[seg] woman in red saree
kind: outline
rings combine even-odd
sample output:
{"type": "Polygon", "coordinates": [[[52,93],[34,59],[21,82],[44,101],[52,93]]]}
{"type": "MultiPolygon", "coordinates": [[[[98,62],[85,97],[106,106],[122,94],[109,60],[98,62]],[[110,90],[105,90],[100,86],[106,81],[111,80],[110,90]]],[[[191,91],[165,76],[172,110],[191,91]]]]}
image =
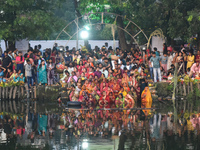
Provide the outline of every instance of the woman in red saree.
{"type": "Polygon", "coordinates": [[[76,67],[74,67],[74,72],[76,77],[80,77],[81,74],[80,73],[76,67]]]}
{"type": "Polygon", "coordinates": [[[135,85],[137,82],[135,75],[130,75],[129,82],[130,86],[135,86],[135,85]]]}
{"type": "Polygon", "coordinates": [[[137,81],[135,86],[134,86],[137,96],[137,102],[139,100],[140,96],[140,88],[138,84],[138,83],[137,81]]]}
{"type": "Polygon", "coordinates": [[[113,88],[114,84],[114,79],[115,81],[114,77],[111,77],[109,82],[108,85],[111,89],[113,88]]]}
{"type": "Polygon", "coordinates": [[[91,82],[91,84],[88,84],[87,88],[89,93],[91,94],[95,89],[95,85],[94,82],[91,82]]]}
{"type": "Polygon", "coordinates": [[[82,93],[80,93],[79,98],[79,102],[87,102],[88,100],[88,96],[86,91],[82,91],[82,93]]]}
{"type": "MultiPolygon", "coordinates": [[[[124,108],[128,108],[129,109],[134,107],[135,103],[133,98],[128,94],[127,94],[124,101],[125,101],[125,105],[124,108]]],[[[126,113],[129,114],[130,112],[130,110],[127,110],[126,113]]]]}
{"type": "Polygon", "coordinates": [[[90,105],[94,104],[95,99],[92,94],[89,94],[88,104],[90,105]]]}
{"type": "Polygon", "coordinates": [[[128,93],[133,99],[135,102],[135,106],[138,106],[136,105],[137,103],[137,96],[135,88],[132,86],[131,85],[130,90],[128,93]]]}
{"type": "Polygon", "coordinates": [[[121,82],[121,74],[117,74],[116,79],[117,77],[117,84],[119,84],[120,86],[121,82]]]}
{"type": "Polygon", "coordinates": [[[129,78],[127,74],[128,73],[123,73],[123,77],[121,82],[124,83],[124,82],[128,84],[129,80],[129,78]]]}
{"type": "Polygon", "coordinates": [[[104,86],[103,91],[106,91],[106,93],[108,96],[110,92],[114,92],[113,91],[110,87],[105,87],[104,86]]]}
{"type": "Polygon", "coordinates": [[[100,92],[102,93],[104,88],[108,87],[108,83],[104,82],[103,81],[100,85],[100,92]]]}
{"type": "Polygon", "coordinates": [[[83,67],[84,69],[83,61],[81,59],[79,62],[79,66],[78,64],[77,66],[78,71],[81,75],[82,71],[83,67]]]}
{"type": "Polygon", "coordinates": [[[69,94],[70,101],[73,101],[73,97],[75,96],[75,86],[73,84],[71,87],[70,96],[69,94]]]}
{"type": "Polygon", "coordinates": [[[118,70],[116,69],[114,69],[113,76],[116,77],[118,73],[118,70]]]}
{"type": "Polygon", "coordinates": [[[106,97],[106,92],[104,91],[103,90],[102,95],[99,100],[99,106],[100,108],[104,108],[105,101],[106,97]]]}
{"type": "Polygon", "coordinates": [[[117,80],[114,80],[114,84],[113,89],[112,87],[115,97],[116,99],[120,90],[120,86],[117,82],[117,80]]]}
{"type": "Polygon", "coordinates": [[[109,68],[108,71],[108,78],[113,77],[113,72],[111,68],[109,68]]]}
{"type": "Polygon", "coordinates": [[[111,105],[115,103],[115,98],[113,92],[109,92],[109,93],[106,98],[106,101],[109,102],[107,103],[111,105]]]}

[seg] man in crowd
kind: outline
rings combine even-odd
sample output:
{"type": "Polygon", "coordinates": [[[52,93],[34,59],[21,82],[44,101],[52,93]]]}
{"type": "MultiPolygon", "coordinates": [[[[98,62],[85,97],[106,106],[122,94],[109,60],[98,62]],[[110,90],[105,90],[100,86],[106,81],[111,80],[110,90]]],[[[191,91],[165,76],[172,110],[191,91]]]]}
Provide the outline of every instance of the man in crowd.
{"type": "Polygon", "coordinates": [[[73,61],[71,54],[70,56],[69,51],[66,51],[66,55],[64,59],[65,59],[65,62],[67,66],[70,62],[72,62],[72,59],[73,61]]]}
{"type": "Polygon", "coordinates": [[[154,78],[154,82],[157,82],[157,75],[158,73],[158,78],[160,82],[161,80],[161,68],[160,70],[161,65],[159,64],[161,64],[161,60],[159,56],[158,55],[157,57],[155,52],[153,52],[153,57],[150,58],[150,62],[154,63],[153,64],[153,70],[154,78]]]}
{"type": "Polygon", "coordinates": [[[2,67],[6,69],[11,69],[12,71],[12,61],[10,57],[8,56],[8,52],[6,51],[5,50],[4,54],[2,67]]]}

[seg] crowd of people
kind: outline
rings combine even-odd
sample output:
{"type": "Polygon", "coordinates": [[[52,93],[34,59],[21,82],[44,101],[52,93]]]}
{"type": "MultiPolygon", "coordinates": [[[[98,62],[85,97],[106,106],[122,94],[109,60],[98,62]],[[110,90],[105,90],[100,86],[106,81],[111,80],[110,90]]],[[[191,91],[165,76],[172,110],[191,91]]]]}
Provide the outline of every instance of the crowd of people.
{"type": "Polygon", "coordinates": [[[191,51],[187,51],[182,44],[180,51],[177,51],[172,48],[167,48],[166,44],[163,44],[163,54],[160,54],[160,49],[159,52],[155,46],[151,52],[148,48],[146,51],[142,51],[138,48],[130,48],[130,50],[124,50],[117,48],[114,50],[106,44],[100,48],[96,47],[92,51],[90,48],[82,47],[79,51],[74,48],[70,51],[68,46],[65,52],[60,50],[56,43],[53,49],[42,50],[41,45],[35,46],[34,50],[31,46],[24,56],[19,50],[8,50],[4,52],[1,64],[0,73],[0,80],[4,82],[8,82],[12,81],[17,82],[27,82],[29,87],[37,84],[40,85],[50,85],[61,84],[66,88],[69,95],[69,99],[72,101],[77,101],[86,102],[87,104],[98,103],[102,107],[112,107],[113,104],[117,107],[123,107],[130,108],[134,106],[141,97],[143,91],[149,94],[148,89],[144,90],[149,80],[156,82],[161,81],[170,77],[173,76],[176,62],[180,67],[179,72],[183,74],[188,74],[191,78],[199,75],[200,64],[199,66],[200,59],[200,51],[197,52],[197,55],[193,55],[191,51]]]}

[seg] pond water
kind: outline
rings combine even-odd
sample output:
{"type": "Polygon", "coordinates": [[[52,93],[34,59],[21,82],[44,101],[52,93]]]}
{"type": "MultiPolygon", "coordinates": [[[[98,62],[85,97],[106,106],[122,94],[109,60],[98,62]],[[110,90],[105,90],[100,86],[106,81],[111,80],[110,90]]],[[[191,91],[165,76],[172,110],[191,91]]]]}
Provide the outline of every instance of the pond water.
{"type": "Polygon", "coordinates": [[[178,114],[178,118],[176,122],[174,120],[174,115],[170,112],[162,113],[158,110],[153,110],[147,117],[142,110],[118,110],[114,109],[100,110],[74,109],[76,108],[67,109],[62,105],[61,105],[56,102],[49,103],[45,102],[36,103],[33,101],[26,101],[22,102],[17,101],[5,102],[1,101],[0,129],[0,149],[7,149],[11,150],[18,149],[20,150],[25,149],[65,150],[118,150],[146,149],[157,150],[188,150],[186,149],[196,150],[200,149],[200,133],[199,135],[200,119],[197,114],[190,115],[188,114],[178,114]]]}

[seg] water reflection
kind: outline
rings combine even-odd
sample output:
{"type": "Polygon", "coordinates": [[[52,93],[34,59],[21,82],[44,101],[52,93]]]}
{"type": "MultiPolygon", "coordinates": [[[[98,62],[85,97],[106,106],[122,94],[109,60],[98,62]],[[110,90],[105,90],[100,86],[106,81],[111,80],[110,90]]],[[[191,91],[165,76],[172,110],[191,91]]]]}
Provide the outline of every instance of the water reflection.
{"type": "Polygon", "coordinates": [[[155,149],[159,150],[174,149],[199,149],[200,145],[199,143],[200,135],[199,137],[200,118],[198,114],[188,115],[190,114],[180,114],[177,121],[174,122],[174,118],[173,113],[160,114],[159,112],[153,112],[148,116],[145,115],[142,110],[107,110],[99,109],[101,110],[67,109],[65,110],[56,103],[47,105],[43,105],[32,101],[26,101],[22,102],[16,101],[13,104],[13,101],[3,102],[1,100],[1,109],[10,110],[10,106],[14,106],[16,110],[11,113],[6,112],[2,112],[0,116],[0,149],[6,148],[7,149],[29,149],[33,148],[52,149],[117,149],[121,150],[126,149],[155,149]],[[9,106],[5,106],[7,102],[9,106]],[[13,105],[9,105],[10,102],[13,105]]]}

